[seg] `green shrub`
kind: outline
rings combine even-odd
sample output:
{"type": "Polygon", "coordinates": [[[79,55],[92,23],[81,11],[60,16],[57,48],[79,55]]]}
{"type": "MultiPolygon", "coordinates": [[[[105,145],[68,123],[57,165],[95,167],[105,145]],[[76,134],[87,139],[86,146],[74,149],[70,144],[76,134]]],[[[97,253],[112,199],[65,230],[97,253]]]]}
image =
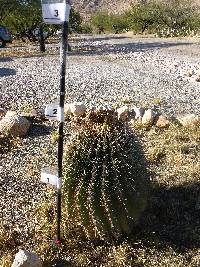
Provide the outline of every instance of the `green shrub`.
{"type": "Polygon", "coordinates": [[[145,31],[151,31],[156,28],[161,16],[161,5],[153,2],[148,2],[150,3],[142,4],[138,4],[132,5],[131,9],[130,10],[126,12],[126,17],[128,22],[129,28],[133,30],[136,33],[142,33],[145,31]]]}
{"type": "Polygon", "coordinates": [[[116,33],[120,33],[127,30],[128,25],[127,22],[126,18],[124,15],[108,14],[107,12],[101,11],[102,12],[97,12],[92,16],[91,21],[92,24],[95,29],[99,34],[107,32],[116,33]]]}
{"type": "Polygon", "coordinates": [[[128,22],[129,28],[133,30],[136,33],[144,33],[142,32],[154,33],[161,37],[185,36],[190,34],[194,34],[198,31],[200,23],[200,16],[195,7],[191,1],[181,0],[172,0],[165,2],[159,2],[151,1],[147,3],[138,4],[132,5],[131,9],[126,13],[126,17],[128,22]]]}
{"type": "Polygon", "coordinates": [[[93,31],[92,26],[88,23],[82,23],[81,28],[81,33],[86,34],[92,33],[93,31]]]}
{"type": "Polygon", "coordinates": [[[106,32],[104,31],[111,31],[112,27],[111,19],[110,15],[107,12],[103,11],[99,11],[101,12],[96,12],[91,18],[91,22],[94,27],[99,34],[104,33],[106,32]]]}
{"type": "Polygon", "coordinates": [[[124,233],[130,233],[134,224],[137,224],[146,205],[148,186],[148,178],[145,166],[145,161],[142,155],[138,142],[132,132],[122,123],[118,121],[112,113],[100,112],[102,113],[92,113],[86,118],[84,126],[82,126],[78,133],[74,135],[65,149],[64,166],[65,173],[64,182],[65,205],[67,209],[68,219],[81,224],[87,236],[104,238],[117,237],[124,233]]]}

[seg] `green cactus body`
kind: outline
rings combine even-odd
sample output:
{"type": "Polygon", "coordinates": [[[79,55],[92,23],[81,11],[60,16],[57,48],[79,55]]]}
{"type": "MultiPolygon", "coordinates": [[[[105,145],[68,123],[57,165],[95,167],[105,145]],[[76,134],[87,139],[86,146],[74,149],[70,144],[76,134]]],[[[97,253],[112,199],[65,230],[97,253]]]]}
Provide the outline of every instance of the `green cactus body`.
{"type": "Polygon", "coordinates": [[[119,183],[116,178],[114,167],[112,163],[111,154],[111,150],[108,138],[108,136],[105,136],[104,139],[105,140],[104,145],[105,159],[104,163],[105,169],[104,167],[105,172],[104,176],[105,178],[104,188],[106,197],[105,200],[107,206],[110,211],[110,217],[112,222],[114,233],[117,235],[122,232],[126,233],[127,232],[129,227],[127,221],[127,215],[123,205],[123,201],[121,197],[122,195],[121,188],[119,187],[119,183]]]}
{"type": "Polygon", "coordinates": [[[117,237],[124,233],[130,233],[132,229],[133,223],[137,223],[144,209],[146,204],[149,182],[140,148],[133,135],[125,126],[114,121],[113,118],[106,115],[106,120],[110,123],[105,125],[105,121],[101,118],[101,123],[98,124],[98,118],[88,126],[80,130],[72,139],[66,147],[64,162],[64,170],[65,174],[63,183],[64,187],[66,208],[69,219],[76,218],[83,227],[87,236],[106,238],[111,236],[117,237]]]}
{"type": "Polygon", "coordinates": [[[103,200],[102,191],[102,181],[103,175],[102,177],[103,168],[103,164],[102,166],[103,160],[103,151],[101,137],[100,139],[97,148],[95,161],[93,170],[92,171],[92,178],[89,190],[90,197],[89,198],[89,203],[92,219],[95,226],[95,233],[97,233],[97,236],[102,235],[106,232],[110,232],[110,225],[103,200]]]}

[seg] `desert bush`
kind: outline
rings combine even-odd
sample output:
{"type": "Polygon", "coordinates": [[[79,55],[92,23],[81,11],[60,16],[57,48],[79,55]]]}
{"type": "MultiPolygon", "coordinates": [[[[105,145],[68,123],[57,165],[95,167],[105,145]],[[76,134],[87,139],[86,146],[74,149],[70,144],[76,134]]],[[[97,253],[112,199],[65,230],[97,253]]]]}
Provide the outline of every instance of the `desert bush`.
{"type": "Polygon", "coordinates": [[[97,12],[93,15],[91,19],[91,23],[96,31],[100,34],[101,33],[109,32],[116,33],[120,33],[126,30],[127,30],[127,26],[128,26],[126,18],[125,19],[124,15],[108,14],[107,12],[103,11],[104,12],[100,11],[102,12],[97,12]]]}
{"type": "Polygon", "coordinates": [[[136,33],[140,32],[141,33],[145,32],[154,33],[161,37],[165,37],[184,36],[196,33],[199,28],[200,16],[195,7],[191,1],[181,0],[171,0],[167,2],[160,2],[151,1],[147,3],[138,4],[132,5],[131,9],[126,13],[126,17],[128,22],[129,28],[133,30],[136,33]]]}
{"type": "Polygon", "coordinates": [[[131,9],[130,10],[126,12],[126,18],[128,22],[129,28],[135,32],[136,33],[144,33],[144,31],[151,31],[156,28],[161,15],[161,8],[160,4],[152,2],[148,2],[150,3],[143,4],[139,3],[139,4],[132,5],[131,9]]]}
{"type": "MultiPolygon", "coordinates": [[[[29,1],[19,1],[15,0],[10,5],[7,0],[0,0],[0,4],[6,7],[4,8],[8,12],[0,12],[1,24],[5,25],[11,32],[13,36],[24,41],[25,41],[27,37],[30,41],[34,42],[38,40],[38,39],[35,33],[43,23],[42,13],[41,6],[41,0],[29,1]]],[[[70,30],[74,32],[81,32],[82,19],[80,15],[77,11],[72,8],[70,14],[70,30]]],[[[48,33],[48,37],[53,35],[60,29],[60,25],[44,25],[44,30],[48,33]]]]}
{"type": "Polygon", "coordinates": [[[145,161],[135,136],[125,125],[117,120],[113,113],[101,112],[99,113],[91,113],[85,120],[82,126],[65,148],[64,166],[65,174],[64,181],[65,203],[67,210],[67,219],[78,221],[82,226],[85,232],[88,237],[99,237],[103,238],[118,237],[121,235],[130,233],[133,227],[139,220],[146,205],[148,186],[148,178],[145,166],[145,161]]]}
{"type": "Polygon", "coordinates": [[[92,26],[88,23],[82,23],[81,28],[81,33],[86,34],[92,33],[93,31],[92,26]]]}
{"type": "Polygon", "coordinates": [[[112,26],[111,22],[111,18],[109,14],[108,13],[104,11],[99,11],[101,12],[96,12],[91,18],[91,22],[95,29],[99,34],[104,33],[106,32],[104,31],[111,31],[112,26]]]}

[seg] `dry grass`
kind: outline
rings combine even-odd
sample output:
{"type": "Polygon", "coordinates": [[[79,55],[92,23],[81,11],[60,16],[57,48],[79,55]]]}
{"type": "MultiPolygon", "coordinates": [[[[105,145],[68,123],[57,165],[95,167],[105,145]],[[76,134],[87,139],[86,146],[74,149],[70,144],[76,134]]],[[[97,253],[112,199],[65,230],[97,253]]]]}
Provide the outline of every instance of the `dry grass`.
{"type": "MultiPolygon", "coordinates": [[[[171,125],[169,129],[165,130],[160,130],[156,128],[146,129],[135,129],[136,133],[140,136],[145,154],[149,161],[149,168],[151,173],[152,185],[152,192],[148,207],[142,219],[140,224],[129,237],[124,237],[117,241],[109,242],[97,240],[87,240],[84,236],[82,231],[76,222],[67,222],[63,221],[62,225],[63,233],[63,244],[59,247],[55,246],[53,240],[56,232],[55,209],[54,199],[55,195],[54,189],[49,188],[49,198],[52,202],[43,203],[34,211],[30,211],[35,219],[35,232],[34,234],[35,250],[44,261],[44,266],[48,267],[52,266],[59,257],[62,262],[63,266],[94,266],[109,267],[113,266],[158,267],[196,267],[200,265],[200,221],[199,217],[200,203],[200,127],[187,128],[171,125]]],[[[5,241],[5,234],[0,230],[0,250],[4,251],[4,255],[0,262],[0,266],[5,267],[10,266],[11,256],[16,250],[16,246],[4,245],[12,242],[12,233],[7,233],[5,241]]],[[[63,218],[66,211],[63,208],[63,218]]]]}

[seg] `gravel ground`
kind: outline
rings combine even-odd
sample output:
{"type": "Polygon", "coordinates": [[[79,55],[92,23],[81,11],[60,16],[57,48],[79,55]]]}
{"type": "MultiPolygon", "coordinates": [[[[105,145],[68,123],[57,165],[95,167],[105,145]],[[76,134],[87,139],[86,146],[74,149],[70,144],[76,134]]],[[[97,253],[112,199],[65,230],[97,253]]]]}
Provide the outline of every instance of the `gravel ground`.
{"type": "MultiPolygon", "coordinates": [[[[109,36],[97,36],[93,38],[84,36],[80,41],[78,40],[73,43],[68,62],[67,85],[67,101],[84,101],[87,105],[107,103],[112,104],[125,100],[131,101],[135,104],[157,108],[168,114],[173,114],[189,112],[200,114],[200,83],[195,80],[200,74],[200,64],[197,56],[200,51],[199,39],[184,39],[180,40],[168,39],[136,38],[109,36]],[[189,71],[193,75],[188,75],[189,71]]],[[[15,149],[7,154],[0,155],[0,219],[7,227],[17,232],[20,236],[22,243],[29,238],[34,225],[34,220],[27,210],[34,208],[44,199],[48,198],[46,191],[46,186],[39,182],[41,168],[48,164],[54,163],[56,154],[55,147],[51,143],[51,130],[56,126],[48,122],[44,125],[34,125],[26,138],[19,140],[15,149]]],[[[59,86],[59,58],[56,46],[54,55],[27,57],[12,57],[12,52],[19,48],[8,48],[11,57],[0,57],[0,107],[20,111],[32,108],[44,108],[46,104],[56,99],[59,86]]],[[[29,47],[29,51],[36,47],[29,47]]]]}

